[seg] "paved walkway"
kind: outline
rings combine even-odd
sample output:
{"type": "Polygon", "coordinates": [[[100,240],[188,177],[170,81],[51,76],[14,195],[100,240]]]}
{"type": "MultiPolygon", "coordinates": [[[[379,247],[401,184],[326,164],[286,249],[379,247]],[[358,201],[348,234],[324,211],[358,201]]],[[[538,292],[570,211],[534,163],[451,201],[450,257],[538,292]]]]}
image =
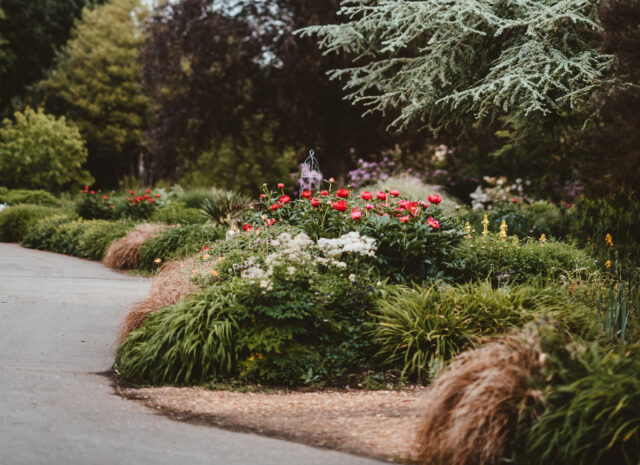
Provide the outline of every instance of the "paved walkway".
{"type": "Polygon", "coordinates": [[[111,367],[118,325],[131,304],[146,295],[149,279],[131,277],[108,269],[97,263],[56,254],[25,249],[13,244],[0,244],[0,465],[144,465],[190,465],[205,464],[228,465],[374,465],[379,462],[255,435],[231,432],[215,428],[173,421],[139,404],[115,396],[107,378],[100,374],[111,367]]]}

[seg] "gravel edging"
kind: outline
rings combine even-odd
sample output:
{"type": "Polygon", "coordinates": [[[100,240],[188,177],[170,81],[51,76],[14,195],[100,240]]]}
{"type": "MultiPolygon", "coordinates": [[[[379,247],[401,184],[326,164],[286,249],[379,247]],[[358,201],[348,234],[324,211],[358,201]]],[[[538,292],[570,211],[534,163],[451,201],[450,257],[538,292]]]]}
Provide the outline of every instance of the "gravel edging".
{"type": "Polygon", "coordinates": [[[137,401],[176,420],[216,426],[221,428],[264,435],[396,463],[412,463],[416,431],[420,422],[425,388],[421,387],[398,391],[375,391],[345,390],[306,392],[288,391],[247,393],[213,390],[195,387],[136,387],[115,385],[116,394],[137,401]]]}

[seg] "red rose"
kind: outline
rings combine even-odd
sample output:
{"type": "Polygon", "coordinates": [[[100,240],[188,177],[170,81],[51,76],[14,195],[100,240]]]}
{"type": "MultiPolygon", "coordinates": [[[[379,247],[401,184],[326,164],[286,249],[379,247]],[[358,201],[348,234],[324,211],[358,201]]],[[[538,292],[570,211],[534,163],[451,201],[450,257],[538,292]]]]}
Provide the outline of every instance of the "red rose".
{"type": "Polygon", "coordinates": [[[87,190],[89,190],[89,186],[85,186],[84,189],[85,190],[89,191],[87,190]]]}
{"type": "Polygon", "coordinates": [[[515,204],[516,202],[517,204],[518,200],[517,198],[513,198],[512,197],[511,202],[515,204]]]}
{"type": "Polygon", "coordinates": [[[290,198],[288,195],[282,195],[279,200],[282,204],[286,204],[290,202],[291,199],[290,198]]]}
{"type": "Polygon", "coordinates": [[[374,205],[370,204],[366,204],[365,208],[368,210],[373,210],[375,208],[374,205]]]}
{"type": "Polygon", "coordinates": [[[275,203],[270,206],[270,210],[273,211],[278,210],[276,209],[280,208],[280,205],[276,203],[275,203]]]}
{"type": "Polygon", "coordinates": [[[420,200],[420,204],[424,209],[425,207],[425,209],[429,207],[429,204],[427,202],[421,201],[420,200]]]}
{"type": "Polygon", "coordinates": [[[206,251],[209,250],[209,246],[208,245],[206,246],[203,248],[202,248],[200,252],[201,252],[201,253],[206,251]]]}
{"type": "Polygon", "coordinates": [[[324,197],[328,196],[328,191],[326,190],[324,190],[320,192],[320,195],[324,197]]]}
{"type": "Polygon", "coordinates": [[[271,225],[275,224],[275,219],[273,218],[271,218],[267,223],[268,226],[273,226],[271,225]]]}
{"type": "Polygon", "coordinates": [[[131,190],[130,193],[131,195],[135,195],[135,191],[133,190],[131,190]]]}
{"type": "Polygon", "coordinates": [[[150,194],[151,192],[150,188],[149,190],[148,188],[146,191],[147,194],[150,194]]]}
{"type": "Polygon", "coordinates": [[[398,202],[398,206],[402,208],[406,208],[409,203],[411,203],[407,200],[399,200],[398,202]]]}
{"type": "Polygon", "coordinates": [[[105,201],[106,199],[107,201],[108,197],[107,195],[103,195],[102,197],[105,201]]]}
{"type": "Polygon", "coordinates": [[[242,226],[243,231],[251,231],[253,229],[251,225],[247,223],[242,226]]]}
{"type": "Polygon", "coordinates": [[[417,202],[409,202],[406,207],[411,213],[414,217],[417,214],[419,206],[419,203],[417,202]]]}
{"type": "Polygon", "coordinates": [[[337,210],[338,211],[346,211],[348,207],[347,202],[343,200],[338,200],[340,201],[335,201],[331,203],[333,209],[337,210]]]}
{"type": "Polygon", "coordinates": [[[356,209],[354,209],[351,211],[351,215],[350,215],[352,220],[357,220],[361,218],[362,216],[362,212],[356,209]]]}
{"type": "Polygon", "coordinates": [[[438,194],[433,194],[428,196],[428,201],[433,204],[437,204],[436,205],[441,203],[442,199],[438,194]]]}
{"type": "Polygon", "coordinates": [[[278,189],[283,189],[284,187],[284,183],[278,183],[277,185],[278,189]]]}
{"type": "Polygon", "coordinates": [[[156,199],[157,198],[161,198],[161,194],[157,193],[159,194],[155,194],[156,199]]]}
{"type": "Polygon", "coordinates": [[[147,194],[146,193],[143,197],[145,198],[143,199],[148,199],[151,197],[147,194]]]}
{"type": "Polygon", "coordinates": [[[314,207],[318,207],[319,203],[319,200],[315,197],[311,199],[311,205],[314,207]]]}
{"type": "Polygon", "coordinates": [[[93,191],[90,191],[90,194],[93,195],[95,194],[95,191],[91,190],[93,191]]]}
{"type": "Polygon", "coordinates": [[[440,226],[439,222],[434,219],[432,218],[434,217],[429,217],[427,220],[427,224],[434,229],[436,229],[436,230],[440,228],[440,226]]]}
{"type": "Polygon", "coordinates": [[[312,195],[312,192],[309,190],[304,190],[306,191],[302,191],[301,196],[306,199],[310,199],[312,195]]]}
{"type": "Polygon", "coordinates": [[[154,203],[155,201],[155,199],[151,198],[149,199],[148,200],[149,203],[154,203]]]}
{"type": "Polygon", "coordinates": [[[408,216],[402,216],[398,218],[401,223],[407,223],[410,219],[410,217],[408,216]]]}
{"type": "Polygon", "coordinates": [[[329,180],[330,183],[335,183],[335,178],[333,177],[332,176],[329,180]]]}
{"type": "Polygon", "coordinates": [[[143,201],[145,199],[141,196],[137,196],[135,200],[139,202],[139,201],[143,201]]]}
{"type": "Polygon", "coordinates": [[[389,191],[389,195],[394,196],[392,197],[397,197],[399,195],[399,191],[394,189],[393,189],[389,191]]]}
{"type": "Polygon", "coordinates": [[[361,198],[366,201],[369,200],[370,200],[373,198],[373,194],[371,192],[365,191],[361,193],[361,198]]]}
{"type": "Polygon", "coordinates": [[[336,193],[336,195],[337,197],[346,198],[349,196],[349,191],[350,190],[342,188],[344,189],[338,189],[336,193]]]}
{"type": "Polygon", "coordinates": [[[386,200],[387,196],[385,192],[379,191],[377,192],[376,193],[376,197],[380,200],[386,200]]]}

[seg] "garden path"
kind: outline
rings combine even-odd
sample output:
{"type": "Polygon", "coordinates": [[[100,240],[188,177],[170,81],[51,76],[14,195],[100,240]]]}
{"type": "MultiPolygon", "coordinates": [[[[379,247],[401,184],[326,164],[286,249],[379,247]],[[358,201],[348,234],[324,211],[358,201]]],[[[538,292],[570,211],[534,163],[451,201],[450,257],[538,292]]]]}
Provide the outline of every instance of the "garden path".
{"type": "Polygon", "coordinates": [[[0,465],[56,465],[142,464],[297,465],[372,465],[380,462],[256,435],[232,432],[210,427],[174,421],[139,404],[117,396],[104,372],[111,367],[118,325],[131,304],[145,295],[149,285],[149,279],[133,277],[110,270],[97,263],[56,254],[25,249],[16,245],[0,243],[0,465]]]}

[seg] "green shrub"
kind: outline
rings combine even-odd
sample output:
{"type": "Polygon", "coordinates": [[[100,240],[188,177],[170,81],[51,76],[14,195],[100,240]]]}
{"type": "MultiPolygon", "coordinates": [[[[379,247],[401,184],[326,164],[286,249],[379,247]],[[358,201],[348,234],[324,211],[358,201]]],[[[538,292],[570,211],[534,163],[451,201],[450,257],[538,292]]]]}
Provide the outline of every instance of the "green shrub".
{"type": "Polygon", "coordinates": [[[583,251],[559,241],[549,240],[545,243],[531,239],[522,242],[513,236],[503,240],[497,234],[489,234],[486,239],[478,235],[470,239],[463,240],[453,252],[454,259],[448,264],[447,274],[457,281],[462,282],[478,279],[483,280],[489,278],[494,285],[499,285],[507,283],[522,283],[537,276],[546,277],[572,273],[577,270],[584,271],[590,271],[594,269],[593,260],[583,251]]]}
{"type": "Polygon", "coordinates": [[[27,239],[25,246],[94,260],[101,260],[112,241],[124,236],[134,227],[134,223],[130,221],[116,221],[73,219],[68,217],[56,216],[48,220],[39,222],[27,239]]]}
{"type": "MultiPolygon", "coordinates": [[[[358,266],[355,258],[341,255],[360,255],[359,252],[340,253],[328,252],[324,245],[316,244],[304,234],[293,236],[285,231],[276,237],[253,236],[253,240],[237,239],[244,245],[262,240],[267,257],[255,256],[237,264],[236,275],[218,276],[207,288],[187,302],[167,308],[152,316],[137,330],[132,331],[118,351],[116,367],[126,377],[140,381],[156,383],[197,383],[221,379],[235,379],[244,382],[289,385],[334,383],[340,378],[370,369],[375,350],[367,332],[371,322],[368,314],[375,291],[365,262],[358,266]]],[[[219,263],[215,256],[200,255],[205,272],[219,263]]]]}
{"type": "Polygon", "coordinates": [[[54,250],[54,245],[53,241],[55,233],[58,227],[64,224],[72,222],[77,219],[77,215],[73,212],[68,212],[45,217],[35,222],[24,237],[22,243],[23,247],[42,250],[54,250]]]}
{"type": "Polygon", "coordinates": [[[205,246],[225,237],[226,232],[226,228],[203,225],[193,224],[169,228],[143,244],[140,250],[139,261],[139,268],[149,270],[159,267],[155,260],[159,258],[164,262],[178,258],[182,258],[197,253],[205,246]]]}
{"type": "Polygon", "coordinates": [[[411,288],[403,286],[390,287],[376,303],[376,309],[373,315],[376,325],[372,333],[373,339],[381,346],[380,352],[389,366],[400,369],[414,379],[422,381],[435,374],[442,368],[443,362],[468,349],[486,337],[508,332],[511,328],[523,326],[527,321],[539,318],[560,322],[565,331],[587,337],[594,334],[595,311],[589,307],[575,303],[566,290],[541,282],[494,289],[488,281],[455,286],[435,285],[424,288],[411,288]]]}
{"type": "Polygon", "coordinates": [[[175,201],[185,204],[187,208],[191,208],[200,209],[202,206],[205,200],[213,198],[213,189],[200,188],[184,190],[181,186],[177,185],[173,189],[175,192],[175,201]]]}
{"type": "Polygon", "coordinates": [[[0,213],[0,241],[5,242],[20,242],[30,229],[39,219],[57,214],[65,210],[53,207],[25,204],[21,204],[15,206],[4,208],[0,213]]]}
{"type": "Polygon", "coordinates": [[[199,209],[186,207],[184,203],[172,202],[154,211],[151,217],[151,221],[169,224],[204,224],[207,220],[199,209]]]}
{"type": "Polygon", "coordinates": [[[44,113],[42,109],[35,111],[28,108],[23,113],[19,112],[14,113],[15,122],[5,118],[0,129],[0,183],[8,187],[43,188],[52,192],[59,192],[77,185],[83,185],[92,182],[90,174],[82,168],[87,158],[87,151],[79,130],[74,126],[68,124],[64,117],[58,118],[44,113]]]}
{"type": "Polygon", "coordinates": [[[587,350],[569,351],[563,347],[560,351],[550,353],[546,363],[545,380],[540,387],[544,394],[541,404],[542,411],[533,425],[524,431],[524,446],[517,462],[526,465],[540,464],[553,465],[582,465],[637,464],[640,456],[640,358],[640,346],[603,349],[592,344],[587,350]]]}
{"type": "Polygon", "coordinates": [[[97,193],[86,186],[81,192],[81,197],[76,200],[75,209],[79,216],[84,219],[103,219],[108,220],[115,217],[115,205],[114,200],[107,194],[100,192],[97,193]]]}
{"type": "Polygon", "coordinates": [[[53,206],[57,207],[60,206],[60,202],[51,194],[43,190],[37,190],[15,189],[13,190],[5,189],[0,192],[0,203],[5,203],[9,205],[24,204],[29,204],[49,206],[53,206]]]}

